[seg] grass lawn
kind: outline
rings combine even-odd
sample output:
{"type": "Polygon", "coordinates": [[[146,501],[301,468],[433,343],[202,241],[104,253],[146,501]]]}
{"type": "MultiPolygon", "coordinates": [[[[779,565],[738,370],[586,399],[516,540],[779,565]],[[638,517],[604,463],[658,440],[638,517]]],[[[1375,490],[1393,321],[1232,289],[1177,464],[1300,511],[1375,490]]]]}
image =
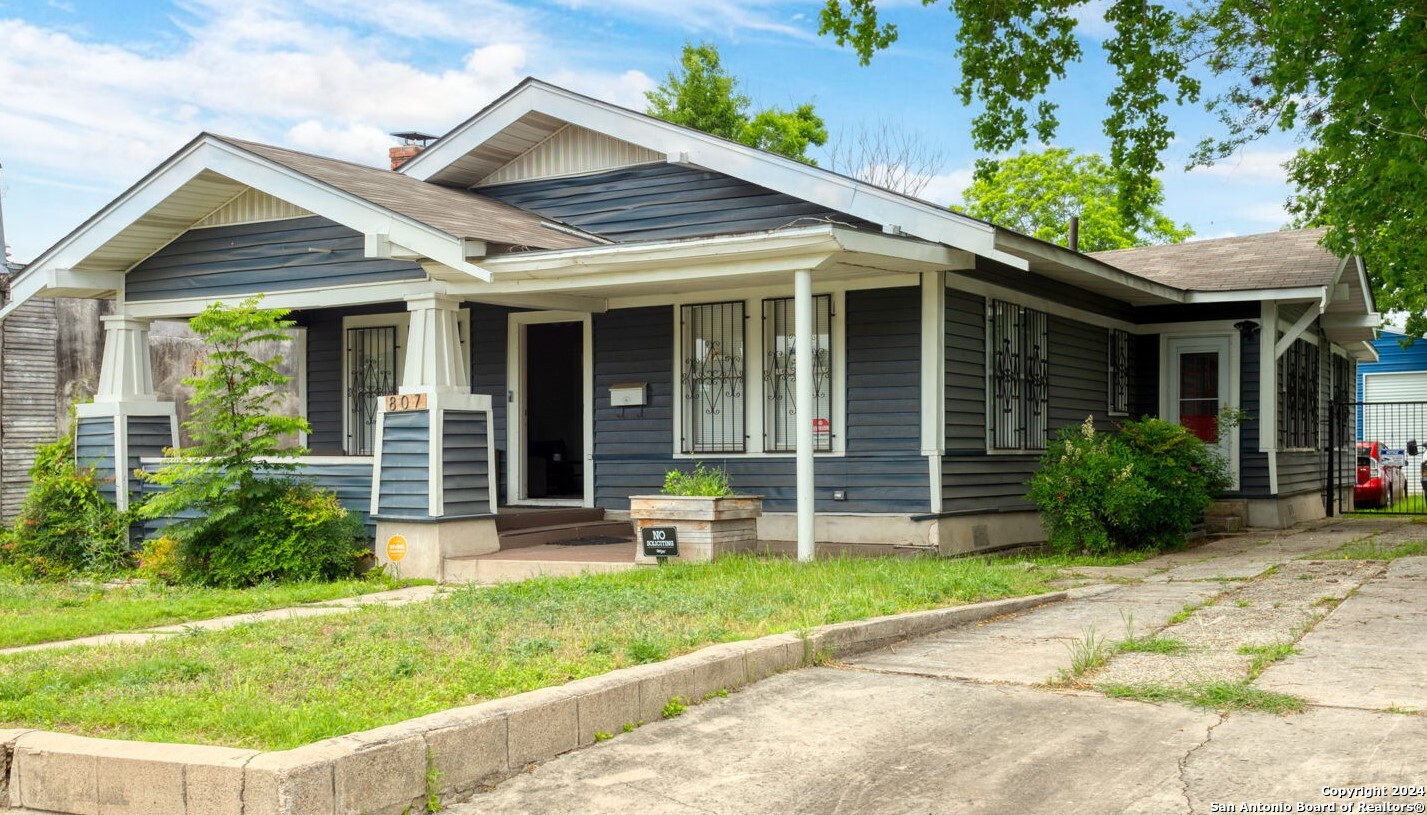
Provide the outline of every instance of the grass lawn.
{"type": "Polygon", "coordinates": [[[264,610],[397,588],[402,584],[387,578],[236,589],[211,589],[140,584],[112,588],[97,584],[29,582],[21,580],[13,571],[0,570],[0,648],[77,638],[99,634],[125,632],[240,613],[264,610]]]}
{"type": "Polygon", "coordinates": [[[732,556],[707,565],[680,564],[659,568],[459,590],[443,599],[396,608],[367,608],[351,614],[253,625],[172,638],[145,646],[53,651],[0,657],[0,727],[32,727],[116,738],[216,744],[263,749],[281,749],[693,651],[702,646],[884,614],[1043,592],[1055,571],[980,559],[844,559],[807,563],[732,556]]]}

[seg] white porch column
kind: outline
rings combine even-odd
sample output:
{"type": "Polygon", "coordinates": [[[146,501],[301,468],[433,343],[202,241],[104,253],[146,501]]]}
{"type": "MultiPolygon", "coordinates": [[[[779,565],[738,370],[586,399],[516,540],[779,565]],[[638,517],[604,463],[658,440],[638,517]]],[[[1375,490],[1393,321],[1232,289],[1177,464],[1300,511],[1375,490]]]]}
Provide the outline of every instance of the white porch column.
{"type": "Polygon", "coordinates": [[[811,561],[815,555],[815,470],[813,417],[815,413],[814,378],[813,370],[814,328],[811,271],[806,269],[795,272],[795,336],[796,425],[797,551],[799,561],[811,561]]]}
{"type": "Polygon", "coordinates": [[[113,483],[112,496],[107,485],[101,488],[121,511],[128,508],[132,491],[138,490],[130,472],[141,457],[162,455],[165,448],[177,446],[177,421],[175,403],[159,401],[155,392],[149,350],[149,321],[118,314],[101,317],[106,335],[99,383],[93,401],[76,406],[76,461],[82,465],[94,467],[113,483]]]}
{"type": "Polygon", "coordinates": [[[410,314],[403,377],[398,396],[379,399],[374,459],[371,512],[376,521],[378,561],[405,577],[447,579],[447,560],[496,551],[500,547],[493,520],[497,506],[493,414],[490,396],[472,394],[460,343],[458,298],[426,293],[406,297],[410,314]]]}
{"type": "Polygon", "coordinates": [[[158,401],[154,391],[148,340],[150,321],[136,319],[123,315],[109,315],[101,317],[105,332],[105,342],[99,383],[94,399],[95,403],[150,402],[158,401]]]}
{"type": "Polygon", "coordinates": [[[459,299],[433,294],[424,294],[405,298],[411,315],[408,333],[403,382],[400,393],[433,393],[438,392],[469,393],[469,373],[464,367],[460,344],[458,321],[459,299]]]}

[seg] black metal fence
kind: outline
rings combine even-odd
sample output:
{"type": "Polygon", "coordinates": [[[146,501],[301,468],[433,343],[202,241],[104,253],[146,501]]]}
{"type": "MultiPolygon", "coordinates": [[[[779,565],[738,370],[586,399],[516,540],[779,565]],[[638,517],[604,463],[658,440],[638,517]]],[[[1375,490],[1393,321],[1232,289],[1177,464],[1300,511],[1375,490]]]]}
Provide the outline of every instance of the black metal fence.
{"type": "Polygon", "coordinates": [[[1351,511],[1391,514],[1427,514],[1427,401],[1405,402],[1332,402],[1325,418],[1328,442],[1325,446],[1325,501],[1329,514],[1351,511]]]}

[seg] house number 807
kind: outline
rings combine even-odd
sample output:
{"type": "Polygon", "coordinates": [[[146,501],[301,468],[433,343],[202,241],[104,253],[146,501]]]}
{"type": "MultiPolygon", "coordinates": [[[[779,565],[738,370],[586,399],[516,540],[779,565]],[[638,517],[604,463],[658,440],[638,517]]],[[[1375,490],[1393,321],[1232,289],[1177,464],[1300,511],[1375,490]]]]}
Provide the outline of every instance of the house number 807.
{"type": "Polygon", "coordinates": [[[397,412],[421,410],[427,409],[427,394],[422,393],[418,394],[411,394],[389,395],[385,397],[386,403],[386,412],[397,412]]]}

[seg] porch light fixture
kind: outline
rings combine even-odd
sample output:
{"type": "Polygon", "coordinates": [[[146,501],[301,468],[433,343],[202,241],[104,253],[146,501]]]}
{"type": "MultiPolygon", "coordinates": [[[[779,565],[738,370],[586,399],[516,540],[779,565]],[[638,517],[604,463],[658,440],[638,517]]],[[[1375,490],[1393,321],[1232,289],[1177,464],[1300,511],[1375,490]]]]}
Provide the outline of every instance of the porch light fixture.
{"type": "Polygon", "coordinates": [[[1260,327],[1258,323],[1251,320],[1245,320],[1235,323],[1233,327],[1239,330],[1245,339],[1250,339],[1257,336],[1260,327]]]}

